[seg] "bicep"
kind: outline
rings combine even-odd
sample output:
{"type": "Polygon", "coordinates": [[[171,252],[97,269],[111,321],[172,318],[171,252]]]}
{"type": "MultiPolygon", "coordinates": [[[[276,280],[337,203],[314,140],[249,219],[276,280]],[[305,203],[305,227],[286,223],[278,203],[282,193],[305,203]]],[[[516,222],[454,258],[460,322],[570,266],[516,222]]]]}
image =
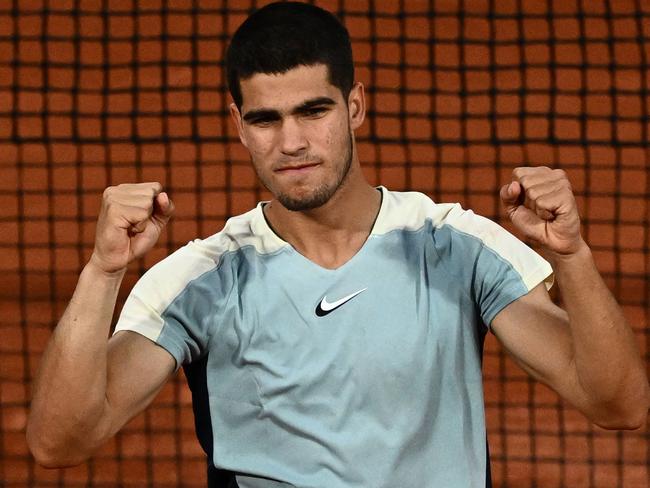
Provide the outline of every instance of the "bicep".
{"type": "Polygon", "coordinates": [[[573,363],[573,348],[567,313],[552,302],[543,284],[540,284],[525,295],[514,301],[498,313],[492,321],[491,328],[498,340],[518,364],[534,378],[543,382],[574,403],[580,403],[578,382],[573,363]]]}
{"type": "Polygon", "coordinates": [[[107,428],[109,436],[113,435],[128,421],[147,407],[163,387],[175,370],[175,358],[166,350],[140,334],[129,331],[120,331],[110,338],[108,346],[107,372],[106,407],[109,412],[110,424],[107,428]]]}

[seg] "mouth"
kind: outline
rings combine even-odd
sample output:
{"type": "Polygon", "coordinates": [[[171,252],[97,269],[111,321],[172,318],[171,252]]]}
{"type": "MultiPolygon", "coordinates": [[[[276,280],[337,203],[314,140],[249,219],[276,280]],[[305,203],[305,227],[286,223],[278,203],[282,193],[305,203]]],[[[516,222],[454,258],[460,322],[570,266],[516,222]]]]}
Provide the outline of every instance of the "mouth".
{"type": "Polygon", "coordinates": [[[274,171],[278,173],[287,174],[298,174],[303,172],[307,172],[307,171],[320,165],[320,162],[311,162],[307,163],[303,163],[291,165],[286,165],[276,169],[274,171]]]}

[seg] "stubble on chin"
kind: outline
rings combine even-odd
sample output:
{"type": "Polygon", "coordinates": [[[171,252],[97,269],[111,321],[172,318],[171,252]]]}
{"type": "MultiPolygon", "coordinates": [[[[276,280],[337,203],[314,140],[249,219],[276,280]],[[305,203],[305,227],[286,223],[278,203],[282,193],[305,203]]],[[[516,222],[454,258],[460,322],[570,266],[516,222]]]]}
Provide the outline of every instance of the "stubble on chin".
{"type": "Polygon", "coordinates": [[[326,203],[330,199],[334,192],[331,188],[326,185],[322,185],[302,198],[294,198],[290,195],[282,193],[276,195],[277,200],[287,209],[291,211],[305,211],[320,207],[326,203]]]}

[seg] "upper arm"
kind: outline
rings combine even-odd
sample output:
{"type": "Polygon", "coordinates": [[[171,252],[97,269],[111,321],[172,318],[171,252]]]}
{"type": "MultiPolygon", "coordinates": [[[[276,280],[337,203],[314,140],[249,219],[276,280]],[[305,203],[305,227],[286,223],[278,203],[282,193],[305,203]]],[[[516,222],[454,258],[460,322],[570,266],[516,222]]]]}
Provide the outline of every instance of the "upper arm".
{"type": "Polygon", "coordinates": [[[566,312],[552,302],[544,285],[540,284],[524,295],[507,306],[496,315],[491,324],[491,329],[502,345],[519,365],[534,378],[548,385],[564,398],[579,408],[587,401],[579,382],[574,363],[572,340],[566,312]]]}
{"type": "Polygon", "coordinates": [[[146,407],[163,387],[175,370],[175,360],[169,352],[137,332],[120,331],[110,338],[108,345],[106,403],[109,421],[105,429],[108,437],[114,435],[122,426],[146,407]]]}

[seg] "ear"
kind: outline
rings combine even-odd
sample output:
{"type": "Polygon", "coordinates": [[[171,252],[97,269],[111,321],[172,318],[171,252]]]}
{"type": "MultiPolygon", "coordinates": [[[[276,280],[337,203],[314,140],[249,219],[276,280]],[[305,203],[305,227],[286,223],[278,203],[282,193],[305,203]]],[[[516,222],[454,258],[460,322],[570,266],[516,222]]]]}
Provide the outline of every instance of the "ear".
{"type": "Polygon", "coordinates": [[[235,103],[231,103],[229,107],[231,117],[237,129],[240,140],[243,145],[247,148],[247,144],[245,135],[243,129],[243,123],[240,111],[239,110],[235,103]]]}
{"type": "Polygon", "coordinates": [[[356,82],[351,89],[348,99],[348,107],[351,129],[354,130],[361,126],[361,125],[365,119],[365,98],[364,87],[361,82],[356,82]]]}

